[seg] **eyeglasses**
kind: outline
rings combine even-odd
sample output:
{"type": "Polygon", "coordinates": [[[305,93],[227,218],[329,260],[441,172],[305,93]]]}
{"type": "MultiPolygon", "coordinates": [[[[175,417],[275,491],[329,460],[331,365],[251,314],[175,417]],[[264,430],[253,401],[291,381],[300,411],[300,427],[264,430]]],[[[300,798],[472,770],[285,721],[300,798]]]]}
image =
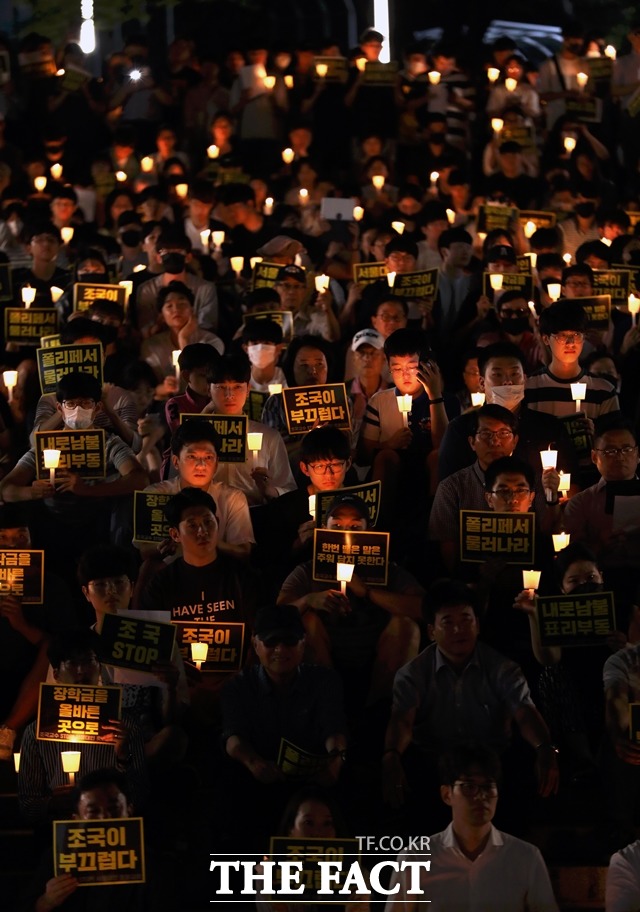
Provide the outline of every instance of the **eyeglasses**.
{"type": "Polygon", "coordinates": [[[214,464],[217,460],[217,455],[211,454],[201,456],[193,454],[186,454],[184,458],[186,462],[192,466],[200,464],[208,466],[214,464]]]}
{"type": "Polygon", "coordinates": [[[212,388],[223,395],[226,398],[231,398],[244,392],[247,384],[234,384],[230,385],[222,384],[212,384],[212,388]]]}
{"type": "Polygon", "coordinates": [[[398,314],[392,314],[387,312],[377,313],[377,318],[381,320],[385,323],[393,322],[394,323],[399,323],[403,321],[404,317],[398,314]]]}
{"type": "Polygon", "coordinates": [[[498,792],[498,786],[496,782],[492,780],[485,782],[479,783],[466,780],[458,780],[452,785],[459,786],[461,792],[465,797],[474,798],[481,793],[486,796],[493,797],[497,796],[498,792]]]}
{"type": "Polygon", "coordinates": [[[578,280],[568,280],[564,283],[566,288],[583,289],[592,289],[592,284],[587,280],[582,281],[578,280]]]}
{"type": "Polygon", "coordinates": [[[638,446],[626,445],[621,447],[615,447],[595,448],[596,452],[601,454],[608,458],[613,458],[617,456],[629,456],[638,450],[638,446]]]}
{"type": "Polygon", "coordinates": [[[399,367],[393,368],[389,371],[393,377],[417,375],[419,368],[417,365],[412,367],[399,367]]]}
{"type": "Polygon", "coordinates": [[[512,317],[526,315],[530,312],[525,308],[503,308],[500,312],[502,316],[512,317]]]}
{"type": "Polygon", "coordinates": [[[527,498],[527,497],[531,492],[529,488],[510,489],[508,488],[498,488],[490,492],[505,502],[514,501],[521,501],[527,498]]]}
{"type": "Polygon", "coordinates": [[[346,465],[346,460],[338,461],[330,463],[316,463],[314,464],[308,463],[308,467],[317,474],[322,475],[330,474],[333,475],[340,473],[346,465]]]}
{"type": "Polygon", "coordinates": [[[556,339],[559,343],[564,345],[582,342],[584,339],[584,333],[580,332],[576,332],[572,333],[550,333],[551,337],[556,339]]]}
{"type": "Polygon", "coordinates": [[[88,585],[88,589],[93,589],[98,595],[104,595],[111,590],[120,593],[124,592],[130,584],[129,578],[125,576],[114,578],[106,578],[90,581],[88,585]]]}
{"type": "Polygon", "coordinates": [[[62,404],[66,407],[72,409],[78,408],[91,409],[95,408],[95,400],[91,399],[74,399],[70,400],[64,400],[62,404]]]}
{"type": "Polygon", "coordinates": [[[258,636],[258,637],[265,647],[270,649],[280,645],[288,647],[294,647],[301,641],[302,637],[293,633],[288,634],[274,634],[263,637],[258,636]]]}
{"type": "Polygon", "coordinates": [[[489,442],[495,440],[507,440],[513,438],[513,431],[506,429],[502,429],[497,431],[483,430],[477,431],[475,435],[477,439],[479,439],[485,442],[489,442]]]}

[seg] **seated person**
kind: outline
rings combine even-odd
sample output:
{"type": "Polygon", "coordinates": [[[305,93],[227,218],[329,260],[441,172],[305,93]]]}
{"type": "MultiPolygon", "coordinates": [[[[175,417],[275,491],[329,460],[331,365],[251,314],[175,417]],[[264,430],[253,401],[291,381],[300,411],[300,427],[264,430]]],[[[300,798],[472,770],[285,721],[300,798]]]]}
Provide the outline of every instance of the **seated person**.
{"type": "MultiPolygon", "coordinates": [[[[243,492],[224,483],[213,481],[218,465],[218,454],[221,444],[220,438],[210,421],[192,419],[180,425],[172,437],[171,448],[171,465],[176,477],[147,487],[144,491],[168,494],[176,494],[186,487],[198,488],[210,494],[216,503],[219,540],[217,549],[222,553],[232,555],[242,560],[250,554],[254,539],[247,500],[243,492]]],[[[144,546],[140,549],[144,559],[155,553],[163,557],[176,551],[175,542],[165,540],[159,547],[144,546]]]]}
{"type": "MultiPolygon", "coordinates": [[[[68,746],[67,742],[35,739],[36,723],[32,722],[25,730],[20,747],[20,768],[18,778],[18,796],[21,813],[28,822],[34,824],[58,817],[68,809],[69,788],[60,755],[68,746]]],[[[124,709],[121,721],[110,719],[108,732],[99,742],[79,744],[78,748],[81,752],[79,776],[111,765],[125,773],[137,802],[141,807],[148,790],[148,780],[143,737],[134,714],[124,709]]],[[[54,682],[65,685],[96,685],[100,682],[99,640],[93,631],[76,631],[53,638],[47,652],[53,671],[54,682]]]]}
{"type": "MultiPolygon", "coordinates": [[[[368,587],[355,572],[347,586],[349,595],[342,595],[333,583],[314,582],[312,578],[312,562],[308,561],[295,569],[283,583],[278,599],[278,604],[295,605],[300,612],[306,632],[308,650],[316,663],[330,666],[335,664],[341,669],[367,669],[373,659],[367,706],[390,696],[394,677],[398,669],[415,657],[419,648],[422,599],[424,594],[422,588],[409,573],[394,563],[390,563],[388,583],[383,587],[368,587]]],[[[366,531],[368,515],[366,504],[357,496],[346,494],[336,496],[327,514],[325,528],[340,531],[366,531]]]]}
{"type": "Polygon", "coordinates": [[[543,351],[540,341],[535,331],[535,324],[529,309],[527,300],[519,290],[507,290],[497,296],[495,306],[498,325],[495,331],[484,332],[479,338],[477,343],[480,348],[501,341],[509,342],[517,346],[523,353],[525,360],[525,369],[528,374],[540,368],[544,364],[543,351]]]}
{"type": "Polygon", "coordinates": [[[353,355],[353,378],[348,387],[348,394],[353,402],[352,427],[353,438],[357,442],[361,425],[368,402],[375,393],[387,389],[389,385],[383,374],[387,366],[386,358],[384,352],[384,337],[375,330],[368,328],[359,331],[354,336],[351,343],[350,350],[353,355]]]}
{"type": "Polygon", "coordinates": [[[283,336],[281,326],[272,319],[247,319],[241,333],[242,347],[247,354],[251,364],[250,389],[265,393],[269,392],[269,384],[280,384],[284,387],[288,385],[282,368],[277,365],[283,349],[283,336]]]}
{"type": "Polygon", "coordinates": [[[512,912],[558,912],[549,876],[539,850],[534,846],[495,828],[492,823],[496,810],[501,782],[501,763],[496,753],[481,745],[464,744],[454,747],[440,758],[439,767],[440,797],[451,809],[451,822],[445,830],[430,837],[428,856],[415,851],[402,851],[398,857],[399,862],[410,862],[421,858],[430,859],[430,867],[420,869],[418,888],[414,887],[414,873],[407,868],[393,874],[390,887],[391,892],[398,884],[400,889],[388,899],[384,912],[418,912],[423,906],[425,897],[439,909],[468,908],[470,894],[479,907],[508,909],[512,912]]]}
{"type": "MultiPolygon", "coordinates": [[[[40,515],[43,537],[49,556],[60,555],[62,566],[68,566],[70,554],[77,554],[93,542],[106,540],[110,524],[117,543],[131,539],[131,494],[145,487],[149,478],[129,447],[116,434],[106,434],[106,477],[104,481],[82,478],[76,471],[61,469],[56,470],[55,487],[47,480],[36,480],[36,456],[33,447],[20,459],[16,466],[2,481],[1,491],[4,502],[43,501],[44,509],[40,515]],[[61,523],[65,531],[62,542],[60,534],[61,523]]],[[[102,409],[100,384],[92,375],[82,372],[72,372],[61,376],[56,388],[56,408],[62,419],[64,429],[94,429],[94,419],[102,409]]]]}
{"type": "MultiPolygon", "coordinates": [[[[244,463],[232,462],[219,462],[215,477],[218,482],[223,482],[244,492],[250,505],[258,505],[274,499],[296,487],[283,440],[276,430],[256,421],[248,419],[247,433],[262,433],[262,445],[258,457],[258,466],[253,462],[253,455],[247,448],[244,463]]],[[[242,416],[250,388],[251,364],[243,351],[236,354],[225,355],[213,365],[210,380],[211,400],[202,413],[230,416],[242,416]]]]}
{"type": "Polygon", "coordinates": [[[165,409],[166,421],[172,435],[180,425],[180,415],[201,413],[210,400],[210,392],[209,388],[211,371],[219,356],[219,352],[210,345],[202,342],[185,345],[180,353],[178,360],[181,381],[186,382],[186,389],[184,393],[172,397],[166,402],[165,409]]]}

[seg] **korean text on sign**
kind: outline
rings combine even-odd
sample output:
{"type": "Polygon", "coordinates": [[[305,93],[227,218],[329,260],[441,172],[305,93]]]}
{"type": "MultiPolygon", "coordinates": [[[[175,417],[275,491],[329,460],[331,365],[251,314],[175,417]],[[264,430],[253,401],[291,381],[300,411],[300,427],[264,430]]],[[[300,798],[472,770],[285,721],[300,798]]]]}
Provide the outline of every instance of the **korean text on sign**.
{"type": "Polygon", "coordinates": [[[106,884],[145,883],[144,831],[142,818],[128,817],[103,820],[67,820],[54,822],[54,865],[55,875],[72,874],[82,886],[106,884]]]}
{"type": "Polygon", "coordinates": [[[318,425],[333,423],[339,428],[350,429],[350,419],[347,401],[345,384],[328,384],[284,389],[282,394],[289,433],[292,435],[305,433],[318,425]]]}
{"type": "Polygon", "coordinates": [[[574,646],[598,644],[615,629],[615,611],[614,596],[612,592],[598,592],[575,595],[568,595],[537,597],[536,602],[539,622],[541,642],[545,645],[574,646]]]}
{"type": "Polygon", "coordinates": [[[105,729],[111,719],[119,719],[121,714],[122,688],[115,686],[87,685],[66,685],[41,683],[36,728],[36,737],[40,740],[80,742],[94,742],[109,741],[111,737],[105,729]]]}
{"type": "Polygon", "coordinates": [[[535,558],[535,513],[497,513],[485,511],[473,511],[461,510],[460,515],[460,553],[462,562],[482,562],[491,557],[497,557],[508,563],[532,565],[535,558]]]}
{"type": "Polygon", "coordinates": [[[38,349],[37,355],[39,375],[42,392],[46,394],[55,391],[58,380],[67,373],[79,371],[92,374],[98,380],[101,386],[103,382],[102,363],[103,365],[102,346],[98,343],[91,343],[83,345],[68,345],[52,348],[38,349]]]}
{"type": "Polygon", "coordinates": [[[85,479],[104,479],[106,475],[106,435],[104,429],[92,429],[88,430],[35,431],[35,450],[37,479],[49,479],[49,471],[44,464],[44,449],[58,449],[61,455],[58,468],[76,472],[85,479]]]}

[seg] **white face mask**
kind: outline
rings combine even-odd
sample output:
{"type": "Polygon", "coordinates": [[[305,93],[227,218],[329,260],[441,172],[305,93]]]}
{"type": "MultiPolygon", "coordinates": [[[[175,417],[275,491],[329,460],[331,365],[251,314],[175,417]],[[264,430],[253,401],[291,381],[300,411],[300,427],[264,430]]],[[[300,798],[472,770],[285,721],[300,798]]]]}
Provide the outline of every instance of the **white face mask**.
{"type": "Polygon", "coordinates": [[[486,389],[486,399],[488,403],[500,405],[510,410],[514,410],[524,397],[524,384],[498,385],[486,389]]]}
{"type": "Polygon", "coordinates": [[[79,406],[73,409],[63,408],[63,416],[66,427],[72,430],[80,430],[89,428],[92,425],[94,409],[85,409],[79,406]]]}
{"type": "Polygon", "coordinates": [[[276,345],[272,344],[261,344],[248,345],[247,350],[248,357],[252,365],[258,368],[264,368],[275,362],[276,345]]]}

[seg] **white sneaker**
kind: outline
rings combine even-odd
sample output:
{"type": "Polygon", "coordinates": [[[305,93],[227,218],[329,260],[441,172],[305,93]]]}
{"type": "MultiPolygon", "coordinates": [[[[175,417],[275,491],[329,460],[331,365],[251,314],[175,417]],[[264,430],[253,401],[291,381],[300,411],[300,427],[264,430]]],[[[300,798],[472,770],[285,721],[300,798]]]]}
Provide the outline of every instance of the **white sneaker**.
{"type": "Polygon", "coordinates": [[[0,726],[0,760],[11,760],[13,752],[13,748],[16,736],[16,731],[3,725],[4,726],[0,726]]]}

